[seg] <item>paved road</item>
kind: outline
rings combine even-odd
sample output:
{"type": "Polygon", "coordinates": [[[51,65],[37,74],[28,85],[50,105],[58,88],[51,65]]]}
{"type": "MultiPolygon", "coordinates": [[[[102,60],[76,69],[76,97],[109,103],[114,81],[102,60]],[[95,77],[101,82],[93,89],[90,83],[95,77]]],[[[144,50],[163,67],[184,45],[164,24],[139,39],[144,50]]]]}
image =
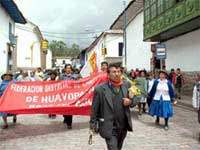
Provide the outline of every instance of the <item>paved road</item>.
{"type": "MultiPolygon", "coordinates": [[[[98,136],[94,136],[94,144],[90,146],[87,144],[88,138],[88,123],[89,117],[78,116],[74,117],[73,130],[69,130],[63,125],[62,120],[62,116],[58,116],[57,118],[53,120],[48,118],[47,115],[18,115],[18,122],[15,126],[10,123],[10,126],[7,130],[0,129],[0,150],[64,150],[102,150],[107,149],[103,139],[98,136]]],[[[178,105],[175,109],[175,117],[170,120],[170,131],[165,131],[162,126],[155,126],[153,118],[146,114],[138,117],[137,114],[137,110],[132,111],[133,116],[133,120],[134,132],[129,133],[125,141],[123,150],[200,150],[200,145],[197,140],[200,126],[197,122],[196,114],[191,108],[186,106],[178,105]]],[[[12,121],[10,117],[9,119],[10,122],[12,121]]],[[[2,124],[1,120],[0,124],[2,124]]]]}

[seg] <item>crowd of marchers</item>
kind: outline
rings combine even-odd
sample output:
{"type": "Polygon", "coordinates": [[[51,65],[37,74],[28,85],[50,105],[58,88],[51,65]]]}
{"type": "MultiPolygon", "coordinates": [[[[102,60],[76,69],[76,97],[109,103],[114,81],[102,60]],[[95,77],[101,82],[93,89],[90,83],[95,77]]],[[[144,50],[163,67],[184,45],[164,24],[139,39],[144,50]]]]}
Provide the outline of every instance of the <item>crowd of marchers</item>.
{"type": "MultiPolygon", "coordinates": [[[[144,69],[134,69],[127,71],[125,67],[121,67],[116,64],[109,64],[106,62],[101,62],[101,72],[107,72],[108,76],[108,81],[95,87],[94,95],[91,112],[90,127],[91,131],[98,133],[105,139],[108,149],[121,149],[128,130],[132,132],[132,125],[130,113],[131,106],[134,110],[138,110],[138,116],[147,113],[151,116],[155,117],[155,125],[160,125],[160,118],[164,118],[164,129],[169,131],[169,118],[174,117],[173,108],[177,101],[181,100],[182,88],[186,81],[182,73],[180,68],[172,69],[169,73],[164,70],[160,70],[156,75],[152,72],[148,72],[144,69]],[[130,96],[130,89],[134,84],[141,93],[138,95],[134,95],[130,96]]],[[[40,68],[38,68],[34,71],[31,72],[23,71],[14,74],[10,72],[4,73],[1,77],[2,82],[0,84],[0,96],[1,96],[10,82],[27,82],[42,81],[65,80],[79,80],[81,77],[79,69],[74,69],[71,64],[66,64],[64,68],[61,72],[58,70],[48,70],[44,71],[40,68]]],[[[198,112],[200,117],[200,77],[199,75],[198,80],[194,87],[193,96],[193,105],[198,112]]],[[[16,123],[17,119],[16,115],[0,112],[0,115],[3,119],[3,124],[2,128],[4,129],[8,128],[7,116],[13,116],[13,123],[16,123]]],[[[66,124],[68,129],[72,129],[72,125],[73,115],[63,115],[63,123],[66,124]]],[[[56,119],[56,114],[48,114],[49,118],[56,119]]]]}
{"type": "MultiPolygon", "coordinates": [[[[90,124],[91,133],[99,133],[103,139],[104,138],[107,145],[108,150],[119,150],[123,147],[123,142],[127,134],[127,131],[131,131],[133,130],[130,111],[131,107],[135,108],[136,105],[138,109],[138,115],[142,115],[144,113],[148,113],[150,116],[155,117],[155,125],[160,127],[160,118],[164,118],[164,130],[169,131],[169,118],[173,117],[174,114],[173,109],[174,105],[176,105],[177,101],[181,100],[182,88],[185,83],[185,79],[182,73],[180,68],[176,68],[176,72],[173,68],[169,74],[166,70],[160,70],[156,76],[153,72],[148,72],[144,69],[141,70],[137,69],[133,69],[129,72],[126,71],[126,68],[113,64],[108,65],[105,61],[101,66],[106,66],[109,68],[104,67],[102,70],[107,71],[108,75],[108,81],[96,87],[95,88],[90,124]],[[135,95],[130,93],[131,86],[136,86],[140,94],[135,95]],[[148,104],[148,109],[146,105],[146,104],[148,104]]],[[[200,104],[200,86],[200,82],[197,82],[194,87],[193,102],[194,107],[200,112],[199,108],[200,104]]],[[[198,77],[198,81],[200,81],[200,77],[198,77]]]]}
{"type": "MultiPolygon", "coordinates": [[[[35,71],[31,71],[31,72],[21,70],[17,73],[13,73],[9,71],[3,74],[1,77],[2,82],[0,84],[0,97],[2,96],[7,87],[9,83],[16,82],[25,82],[44,81],[65,80],[77,80],[81,78],[80,72],[78,69],[74,69],[71,64],[66,64],[64,68],[60,73],[60,70],[59,69],[53,70],[47,70],[43,71],[41,68],[37,68],[35,71]]],[[[1,116],[3,120],[3,124],[2,129],[6,129],[8,128],[8,124],[7,117],[12,116],[13,116],[13,123],[16,123],[17,119],[17,116],[13,114],[3,113],[5,112],[0,112],[0,116],[1,116]]],[[[72,115],[63,115],[64,120],[63,121],[64,124],[66,124],[68,129],[72,129],[72,119],[73,119],[72,115]]],[[[49,114],[48,116],[53,119],[57,117],[56,116],[55,114],[49,114]]]]}

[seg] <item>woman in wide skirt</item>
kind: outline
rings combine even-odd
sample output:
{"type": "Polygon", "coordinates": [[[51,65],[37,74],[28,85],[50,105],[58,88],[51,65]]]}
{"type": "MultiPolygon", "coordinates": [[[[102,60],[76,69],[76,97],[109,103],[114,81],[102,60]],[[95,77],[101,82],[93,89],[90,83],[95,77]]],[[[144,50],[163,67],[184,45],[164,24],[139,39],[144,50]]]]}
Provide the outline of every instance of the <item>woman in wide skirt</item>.
{"type": "Polygon", "coordinates": [[[159,124],[160,120],[160,117],[165,119],[165,125],[164,127],[166,131],[167,130],[169,129],[168,122],[169,118],[172,117],[173,117],[173,103],[175,95],[174,92],[171,82],[168,80],[167,79],[167,73],[164,71],[160,71],[159,74],[159,79],[155,81],[151,90],[149,94],[150,99],[152,99],[151,106],[150,104],[149,114],[157,117],[156,120],[156,124],[159,124]]]}

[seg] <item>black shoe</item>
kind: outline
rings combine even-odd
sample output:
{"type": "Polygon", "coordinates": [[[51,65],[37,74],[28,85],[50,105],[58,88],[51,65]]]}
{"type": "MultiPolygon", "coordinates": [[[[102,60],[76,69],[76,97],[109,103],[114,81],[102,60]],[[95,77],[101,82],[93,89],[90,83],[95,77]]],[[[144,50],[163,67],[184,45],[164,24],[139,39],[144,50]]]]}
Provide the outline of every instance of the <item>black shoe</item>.
{"type": "Polygon", "coordinates": [[[7,123],[6,125],[4,125],[3,124],[2,129],[7,129],[8,127],[7,123]]]}
{"type": "Polygon", "coordinates": [[[156,120],[155,123],[157,125],[159,125],[159,121],[156,120]]]}
{"type": "Polygon", "coordinates": [[[71,130],[72,128],[72,126],[67,126],[67,128],[71,130]]]}
{"type": "Polygon", "coordinates": [[[17,121],[17,117],[15,116],[13,116],[13,123],[16,123],[17,121]]]}

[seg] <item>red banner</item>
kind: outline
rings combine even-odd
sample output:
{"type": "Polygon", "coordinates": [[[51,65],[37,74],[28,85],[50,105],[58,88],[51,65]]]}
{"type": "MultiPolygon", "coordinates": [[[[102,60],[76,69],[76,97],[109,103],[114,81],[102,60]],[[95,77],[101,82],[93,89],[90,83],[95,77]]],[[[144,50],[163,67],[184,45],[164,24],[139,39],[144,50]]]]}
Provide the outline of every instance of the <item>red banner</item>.
{"type": "Polygon", "coordinates": [[[79,115],[90,115],[90,111],[94,92],[94,87],[106,81],[107,79],[107,74],[103,73],[97,73],[85,78],[75,81],[72,80],[68,81],[56,81],[34,82],[17,82],[9,84],[9,85],[0,100],[0,112],[3,112],[15,114],[56,114],[79,115]]]}

